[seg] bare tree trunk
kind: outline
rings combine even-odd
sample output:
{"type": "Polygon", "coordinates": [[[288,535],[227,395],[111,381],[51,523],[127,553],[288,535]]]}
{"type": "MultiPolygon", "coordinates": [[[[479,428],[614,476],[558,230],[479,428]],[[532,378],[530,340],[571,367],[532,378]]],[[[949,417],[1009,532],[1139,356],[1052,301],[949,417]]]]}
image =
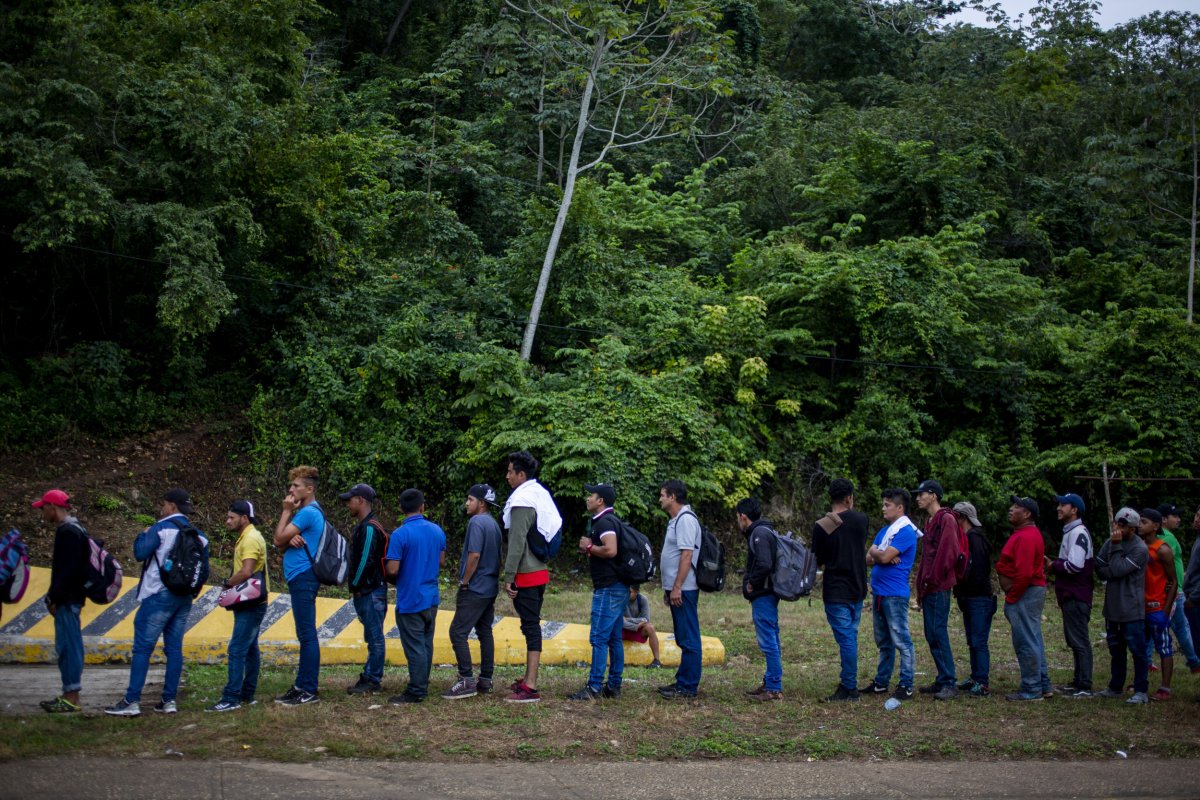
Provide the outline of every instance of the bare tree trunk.
{"type": "Polygon", "coordinates": [[[1193,318],[1194,292],[1197,255],[1197,241],[1198,191],[1200,191],[1200,149],[1198,149],[1195,114],[1191,114],[1191,140],[1193,156],[1193,173],[1192,177],[1193,189],[1190,224],[1190,252],[1187,297],[1187,322],[1192,324],[1193,318]]]}
{"type": "Polygon", "coordinates": [[[390,49],[397,34],[401,24],[412,4],[413,0],[404,0],[403,4],[397,14],[391,26],[385,41],[382,54],[386,55],[390,49]]]}
{"type": "Polygon", "coordinates": [[[545,122],[542,116],[544,112],[545,72],[545,61],[543,58],[538,103],[538,151],[536,181],[536,186],[541,187],[543,179],[545,162],[545,122]]]}

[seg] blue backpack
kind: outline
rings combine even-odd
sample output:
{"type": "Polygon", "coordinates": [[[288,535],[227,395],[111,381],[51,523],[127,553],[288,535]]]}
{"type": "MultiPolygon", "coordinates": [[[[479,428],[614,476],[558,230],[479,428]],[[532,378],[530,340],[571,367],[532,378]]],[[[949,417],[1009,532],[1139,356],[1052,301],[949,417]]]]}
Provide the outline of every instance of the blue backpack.
{"type": "Polygon", "coordinates": [[[547,540],[534,524],[527,533],[527,541],[530,552],[541,561],[547,563],[560,552],[563,536],[561,527],[551,539],[547,540]]]}
{"type": "Polygon", "coordinates": [[[0,539],[0,603],[15,603],[20,601],[28,587],[30,580],[29,558],[28,551],[22,536],[18,530],[12,529],[0,539]]]}

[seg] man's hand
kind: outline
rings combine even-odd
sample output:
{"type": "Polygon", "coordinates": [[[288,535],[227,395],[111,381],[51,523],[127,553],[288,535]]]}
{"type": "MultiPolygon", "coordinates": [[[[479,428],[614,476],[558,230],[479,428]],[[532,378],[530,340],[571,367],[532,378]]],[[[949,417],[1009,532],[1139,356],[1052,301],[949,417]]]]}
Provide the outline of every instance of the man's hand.
{"type": "Polygon", "coordinates": [[[290,492],[283,499],[281,504],[283,513],[289,516],[293,515],[299,506],[298,502],[290,492]]]}
{"type": "Polygon", "coordinates": [[[683,603],[682,598],[682,590],[678,587],[673,587],[669,594],[669,605],[676,607],[681,607],[683,603]]]}
{"type": "Polygon", "coordinates": [[[47,600],[47,608],[50,616],[55,616],[57,609],[57,605],[47,600]]]}
{"type": "Polygon", "coordinates": [[[579,549],[584,552],[586,552],[588,548],[592,543],[591,537],[584,536],[580,537],[579,544],[579,549]]]}
{"type": "Polygon", "coordinates": [[[507,583],[505,587],[506,592],[511,599],[515,599],[517,596],[517,592],[511,583],[507,583]]]}
{"type": "Polygon", "coordinates": [[[1111,541],[1118,542],[1123,541],[1123,530],[1114,522],[1111,529],[1111,541]]]}
{"type": "Polygon", "coordinates": [[[289,541],[289,546],[296,548],[305,546],[305,542],[304,538],[300,535],[296,535],[289,541]]]}

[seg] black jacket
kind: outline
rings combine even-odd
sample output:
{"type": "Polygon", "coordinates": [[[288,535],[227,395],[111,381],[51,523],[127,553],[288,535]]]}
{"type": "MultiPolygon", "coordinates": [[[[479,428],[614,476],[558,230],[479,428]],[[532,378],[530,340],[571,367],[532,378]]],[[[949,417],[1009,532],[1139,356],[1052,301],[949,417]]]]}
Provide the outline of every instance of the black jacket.
{"type": "Polygon", "coordinates": [[[759,597],[772,594],[773,590],[771,577],[774,571],[777,545],[772,524],[766,517],[757,520],[743,532],[747,540],[747,557],[742,589],[744,597],[748,600],[753,600],[759,597]]]}
{"type": "Polygon", "coordinates": [[[813,552],[823,569],[822,592],[824,602],[835,603],[861,604],[867,593],[867,582],[865,556],[869,535],[869,523],[866,515],[854,510],[846,510],[837,515],[841,522],[831,533],[827,533],[820,522],[814,524],[812,531],[813,552]]]}
{"type": "Polygon", "coordinates": [[[376,517],[373,514],[356,525],[349,547],[349,559],[348,586],[351,591],[359,594],[372,592],[384,583],[382,560],[386,553],[388,534],[376,517]]]}
{"type": "Polygon", "coordinates": [[[48,602],[58,605],[85,604],[84,585],[86,578],[85,566],[90,556],[90,548],[84,530],[74,519],[57,526],[53,549],[50,586],[46,595],[48,602]]]}

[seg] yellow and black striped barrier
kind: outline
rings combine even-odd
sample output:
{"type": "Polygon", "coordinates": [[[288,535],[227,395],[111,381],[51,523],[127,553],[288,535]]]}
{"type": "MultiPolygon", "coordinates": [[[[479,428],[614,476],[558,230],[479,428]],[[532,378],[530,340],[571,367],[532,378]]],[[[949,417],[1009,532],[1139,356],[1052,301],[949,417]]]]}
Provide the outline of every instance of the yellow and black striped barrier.
{"type": "MultiPolygon", "coordinates": [[[[0,663],[56,663],[53,619],[48,613],[44,599],[50,580],[49,568],[33,568],[29,587],[21,603],[3,606],[4,617],[0,622],[0,663]]],[[[138,581],[126,579],[120,595],[109,605],[85,604],[81,620],[86,663],[127,663],[131,657],[138,581]]],[[[232,633],[233,614],[217,605],[221,587],[209,587],[194,601],[184,641],[184,658],[195,663],[224,663],[227,645],[232,633]]],[[[356,613],[351,601],[318,597],[316,617],[323,664],[363,663],[367,655],[356,613]]],[[[260,632],[260,647],[264,663],[291,664],[299,659],[289,594],[272,593],[260,632]]],[[[589,625],[542,621],[542,664],[573,664],[590,661],[589,625]]],[[[516,617],[497,617],[493,625],[496,664],[525,664],[525,643],[516,617]]],[[[436,625],[434,663],[455,663],[447,631],[454,612],[441,610],[436,625]]],[[[703,662],[708,665],[724,663],[724,646],[718,638],[703,637],[703,662]]],[[[626,665],[648,665],[652,658],[648,645],[625,642],[626,665]]],[[[386,633],[388,663],[406,664],[397,629],[392,624],[386,633]]],[[[671,634],[660,634],[662,664],[677,665],[681,654],[671,634]]],[[[472,633],[472,657],[478,660],[478,645],[472,633]]]]}

